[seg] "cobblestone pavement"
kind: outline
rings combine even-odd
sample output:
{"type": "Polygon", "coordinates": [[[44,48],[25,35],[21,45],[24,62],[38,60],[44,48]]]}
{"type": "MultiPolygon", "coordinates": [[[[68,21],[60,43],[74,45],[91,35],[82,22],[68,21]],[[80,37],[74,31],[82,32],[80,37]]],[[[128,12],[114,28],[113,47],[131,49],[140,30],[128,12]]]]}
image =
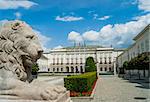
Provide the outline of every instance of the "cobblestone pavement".
{"type": "MultiPolygon", "coordinates": [[[[90,101],[93,102],[150,102],[150,89],[142,87],[141,84],[136,83],[132,83],[127,80],[122,80],[124,79],[113,76],[100,76],[100,77],[97,84],[97,88],[95,93],[94,100],[90,101]]],[[[146,83],[147,85],[149,84],[147,83],[146,83]]]]}
{"type": "Polygon", "coordinates": [[[37,80],[42,81],[48,82],[49,84],[58,85],[64,86],[64,79],[62,79],[66,76],[38,76],[37,80]]]}

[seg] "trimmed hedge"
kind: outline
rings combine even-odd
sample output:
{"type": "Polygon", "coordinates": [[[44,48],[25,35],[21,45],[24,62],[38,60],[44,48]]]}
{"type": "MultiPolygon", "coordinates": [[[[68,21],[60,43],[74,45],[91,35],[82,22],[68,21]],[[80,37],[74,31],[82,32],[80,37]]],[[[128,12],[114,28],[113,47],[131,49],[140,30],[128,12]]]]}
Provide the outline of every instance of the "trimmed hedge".
{"type": "Polygon", "coordinates": [[[92,86],[94,82],[97,78],[97,73],[95,72],[89,72],[84,74],[71,76],[64,78],[64,86],[65,86],[67,90],[78,92],[86,92],[90,90],[92,90],[92,86]]]}

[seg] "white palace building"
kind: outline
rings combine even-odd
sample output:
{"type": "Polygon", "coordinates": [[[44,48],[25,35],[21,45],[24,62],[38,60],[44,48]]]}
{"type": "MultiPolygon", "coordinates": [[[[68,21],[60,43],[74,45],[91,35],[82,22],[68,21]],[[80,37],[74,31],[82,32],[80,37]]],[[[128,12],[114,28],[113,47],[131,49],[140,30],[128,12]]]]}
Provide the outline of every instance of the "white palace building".
{"type": "Polygon", "coordinates": [[[96,46],[92,45],[90,46],[82,46],[68,47],[64,48],[56,49],[51,50],[49,53],[44,53],[44,56],[39,59],[38,62],[40,68],[39,72],[43,72],[58,73],[81,73],[85,71],[85,62],[87,57],[93,57],[96,63],[97,67],[97,72],[100,73],[104,73],[111,72],[115,74],[116,74],[116,57],[120,55],[123,51],[124,50],[118,50],[111,47],[105,48],[107,47],[96,46]]]}

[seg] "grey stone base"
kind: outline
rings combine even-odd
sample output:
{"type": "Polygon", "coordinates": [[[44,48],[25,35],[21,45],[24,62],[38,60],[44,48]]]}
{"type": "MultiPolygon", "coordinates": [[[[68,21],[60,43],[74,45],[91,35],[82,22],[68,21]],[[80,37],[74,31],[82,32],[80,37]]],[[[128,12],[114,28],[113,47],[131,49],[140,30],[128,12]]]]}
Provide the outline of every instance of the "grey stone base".
{"type": "Polygon", "coordinates": [[[48,100],[50,101],[42,100],[31,100],[21,99],[17,97],[13,96],[0,95],[0,102],[72,102],[70,97],[69,96],[69,92],[67,92],[63,94],[56,100],[48,100]]]}

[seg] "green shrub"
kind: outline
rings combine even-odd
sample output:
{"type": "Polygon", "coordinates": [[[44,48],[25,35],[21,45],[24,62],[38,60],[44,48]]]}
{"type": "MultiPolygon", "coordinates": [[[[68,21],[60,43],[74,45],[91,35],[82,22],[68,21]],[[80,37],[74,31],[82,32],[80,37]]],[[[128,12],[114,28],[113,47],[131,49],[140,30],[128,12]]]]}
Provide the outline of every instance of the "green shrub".
{"type": "Polygon", "coordinates": [[[80,75],[71,76],[64,78],[64,85],[67,89],[67,90],[79,92],[86,92],[92,89],[92,86],[94,82],[97,78],[97,73],[95,72],[87,72],[89,73],[85,73],[80,75]]]}

